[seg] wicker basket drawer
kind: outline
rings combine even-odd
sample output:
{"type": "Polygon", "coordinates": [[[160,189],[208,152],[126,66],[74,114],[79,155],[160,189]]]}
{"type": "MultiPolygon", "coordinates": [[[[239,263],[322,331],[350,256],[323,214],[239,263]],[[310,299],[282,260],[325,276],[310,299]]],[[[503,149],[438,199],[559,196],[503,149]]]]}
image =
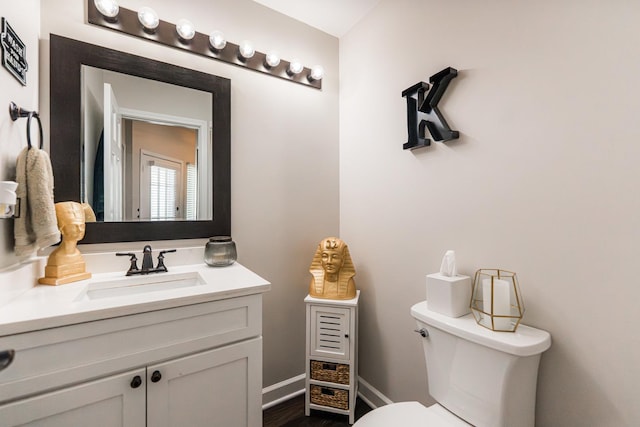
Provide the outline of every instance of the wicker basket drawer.
{"type": "Polygon", "coordinates": [[[310,402],[314,404],[326,406],[345,410],[349,410],[349,391],[328,387],[324,387],[316,385],[310,385],[310,402]]]}
{"type": "Polygon", "coordinates": [[[310,368],[311,374],[311,379],[342,384],[349,384],[350,377],[349,372],[349,364],[344,364],[330,363],[326,362],[311,360],[311,364],[310,368]]]}

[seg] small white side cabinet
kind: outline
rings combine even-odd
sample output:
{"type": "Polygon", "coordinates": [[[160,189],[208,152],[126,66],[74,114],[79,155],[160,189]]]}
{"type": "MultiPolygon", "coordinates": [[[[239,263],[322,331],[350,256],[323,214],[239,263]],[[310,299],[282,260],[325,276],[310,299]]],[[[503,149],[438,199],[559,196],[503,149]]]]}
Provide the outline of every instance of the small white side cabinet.
{"type": "Polygon", "coordinates": [[[358,380],[357,358],[358,304],[360,291],[357,291],[356,297],[349,300],[320,299],[309,296],[305,297],[306,309],[306,384],[305,414],[309,417],[311,409],[348,415],[350,424],[355,423],[355,410],[358,380]]]}
{"type": "Polygon", "coordinates": [[[15,349],[15,359],[0,375],[0,426],[95,426],[152,427],[186,426],[253,427],[262,425],[261,395],[262,381],[262,295],[256,294],[215,301],[0,337],[0,348],[15,349]]]}

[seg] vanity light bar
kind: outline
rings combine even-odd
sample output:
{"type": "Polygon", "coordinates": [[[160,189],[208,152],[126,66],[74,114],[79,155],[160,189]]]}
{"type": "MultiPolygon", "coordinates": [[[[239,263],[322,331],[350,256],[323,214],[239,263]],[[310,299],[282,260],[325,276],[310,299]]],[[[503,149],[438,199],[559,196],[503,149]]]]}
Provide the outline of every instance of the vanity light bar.
{"type": "Polygon", "coordinates": [[[244,57],[240,52],[240,46],[227,41],[225,45],[220,49],[213,48],[210,43],[210,36],[196,31],[191,39],[186,39],[178,35],[175,24],[161,20],[159,20],[157,27],[151,31],[145,29],[140,23],[137,12],[120,7],[115,17],[103,15],[97,8],[94,0],[87,0],[88,6],[88,22],[92,24],[165,45],[176,48],[224,62],[318,89],[322,89],[323,72],[317,72],[321,67],[315,66],[313,70],[302,66],[298,61],[291,61],[281,60],[274,66],[269,65],[266,54],[255,50],[251,57],[244,57]],[[291,66],[302,68],[298,72],[292,72],[291,66]]]}

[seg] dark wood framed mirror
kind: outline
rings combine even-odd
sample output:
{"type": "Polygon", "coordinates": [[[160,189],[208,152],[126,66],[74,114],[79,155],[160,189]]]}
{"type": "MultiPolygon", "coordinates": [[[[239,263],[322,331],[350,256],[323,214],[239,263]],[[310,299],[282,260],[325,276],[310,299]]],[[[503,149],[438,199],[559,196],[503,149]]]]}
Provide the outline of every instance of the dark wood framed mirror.
{"type": "Polygon", "coordinates": [[[87,223],[85,237],[80,243],[98,243],[199,238],[231,234],[230,167],[230,80],[209,74],[82,42],[52,34],[50,40],[50,149],[55,183],[55,201],[83,201],[81,169],[83,158],[81,66],[88,66],[211,93],[212,113],[210,179],[209,188],[212,193],[212,219],[202,220],[146,221],[142,220],[131,221],[87,223]]]}

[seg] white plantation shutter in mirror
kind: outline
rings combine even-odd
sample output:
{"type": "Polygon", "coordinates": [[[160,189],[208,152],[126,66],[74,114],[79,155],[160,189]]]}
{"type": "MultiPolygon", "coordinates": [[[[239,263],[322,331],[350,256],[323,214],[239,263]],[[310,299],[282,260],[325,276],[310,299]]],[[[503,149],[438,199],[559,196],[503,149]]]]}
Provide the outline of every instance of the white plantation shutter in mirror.
{"type": "Polygon", "coordinates": [[[197,168],[195,164],[189,163],[187,165],[187,179],[186,202],[186,206],[185,211],[186,220],[196,220],[197,210],[197,168]]]}
{"type": "Polygon", "coordinates": [[[176,217],[176,196],[175,192],[176,186],[176,170],[155,165],[150,166],[150,198],[151,220],[160,220],[174,218],[176,217]]]}

